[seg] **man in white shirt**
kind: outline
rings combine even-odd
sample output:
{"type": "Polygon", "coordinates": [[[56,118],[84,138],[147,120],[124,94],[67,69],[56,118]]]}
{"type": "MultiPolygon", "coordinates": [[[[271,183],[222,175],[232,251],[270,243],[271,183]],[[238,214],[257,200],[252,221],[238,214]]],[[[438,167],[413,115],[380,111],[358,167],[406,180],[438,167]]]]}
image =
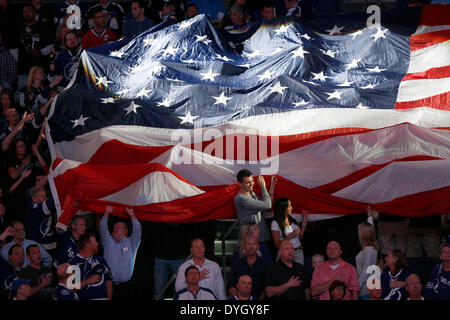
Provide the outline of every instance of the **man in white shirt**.
{"type": "Polygon", "coordinates": [[[226,300],[225,286],[220,268],[218,264],[204,257],[205,249],[203,240],[199,238],[196,238],[191,241],[191,246],[190,250],[193,257],[182,264],[178,270],[175,285],[175,289],[177,293],[186,287],[185,277],[184,274],[186,269],[191,266],[196,266],[200,272],[200,279],[199,286],[205,288],[210,289],[219,300],[226,300]]]}

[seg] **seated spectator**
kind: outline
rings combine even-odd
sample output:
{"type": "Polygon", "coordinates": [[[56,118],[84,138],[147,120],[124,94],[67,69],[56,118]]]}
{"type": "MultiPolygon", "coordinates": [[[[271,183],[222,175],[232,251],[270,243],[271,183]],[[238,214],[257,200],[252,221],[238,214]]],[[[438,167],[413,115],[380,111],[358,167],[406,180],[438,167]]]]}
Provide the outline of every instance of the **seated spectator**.
{"type": "MultiPolygon", "coordinates": [[[[33,240],[25,239],[25,235],[24,226],[21,222],[15,221],[10,224],[14,230],[13,238],[11,242],[8,243],[1,248],[0,253],[4,260],[8,260],[8,255],[9,249],[13,246],[17,244],[21,246],[25,251],[28,246],[33,245],[38,245],[42,256],[43,265],[50,266],[52,261],[51,257],[46,251],[43,247],[33,240]]],[[[28,265],[29,261],[26,256],[24,264],[24,267],[28,265]]]]}
{"type": "Polygon", "coordinates": [[[411,274],[407,271],[408,266],[406,260],[405,254],[399,249],[395,249],[393,250],[389,250],[387,255],[385,259],[386,268],[382,271],[381,278],[381,284],[383,295],[384,300],[407,300],[407,293],[405,287],[406,283],[405,282],[406,278],[411,274]]]}
{"type": "Polygon", "coordinates": [[[155,22],[151,20],[145,16],[145,12],[146,8],[144,2],[141,0],[136,0],[132,2],[131,8],[132,18],[128,19],[124,22],[122,35],[125,37],[132,37],[136,36],[145,31],[155,26],[155,22]]]}
{"type": "Polygon", "coordinates": [[[78,241],[79,253],[74,256],[68,263],[73,266],[77,266],[81,272],[80,276],[81,278],[80,289],[78,293],[80,300],[111,300],[113,292],[112,275],[109,267],[103,257],[95,255],[98,253],[98,243],[93,233],[86,233],[81,235],[78,241]]]}
{"type": "Polygon", "coordinates": [[[3,41],[3,36],[0,30],[0,66],[1,64],[0,73],[0,89],[12,89],[15,80],[17,76],[17,62],[13,55],[10,52],[3,41]]]}
{"type": "Polygon", "coordinates": [[[191,242],[191,246],[190,250],[193,257],[182,264],[181,265],[178,270],[175,285],[175,290],[178,292],[186,286],[186,282],[183,278],[186,269],[190,266],[194,266],[199,270],[200,274],[199,283],[201,287],[206,288],[213,292],[215,297],[219,300],[226,300],[225,286],[220,268],[218,264],[204,257],[205,247],[202,239],[194,238],[191,242]]]}
{"type": "Polygon", "coordinates": [[[29,284],[31,282],[30,280],[20,279],[16,279],[13,283],[11,287],[12,296],[12,300],[29,300],[29,298],[32,294],[32,290],[29,284]]]}
{"type": "Polygon", "coordinates": [[[425,298],[428,300],[450,300],[450,243],[443,243],[439,249],[439,257],[442,262],[433,268],[430,272],[427,283],[425,293],[425,298]]]}
{"type": "MultiPolygon", "coordinates": [[[[31,145],[33,141],[34,137],[34,129],[30,122],[34,118],[34,114],[28,114],[24,113],[23,117],[20,119],[18,111],[14,108],[9,108],[6,112],[6,117],[8,124],[4,128],[0,136],[0,141],[2,144],[2,151],[8,151],[12,142],[16,139],[20,139],[25,140],[26,144],[31,145]]],[[[11,152],[15,152],[14,148],[9,151],[11,152]]]]}
{"type": "Polygon", "coordinates": [[[107,27],[107,17],[105,11],[104,13],[100,7],[96,9],[92,9],[92,13],[93,21],[94,26],[90,30],[86,32],[81,41],[83,49],[87,49],[108,43],[108,42],[117,40],[116,34],[107,27]]]}
{"type": "Polygon", "coordinates": [[[346,285],[344,282],[337,280],[336,280],[331,283],[329,288],[328,291],[330,296],[330,300],[343,300],[344,297],[346,293],[346,285]]]}
{"type": "Polygon", "coordinates": [[[245,275],[240,276],[237,283],[236,284],[236,294],[229,299],[231,300],[258,300],[257,298],[252,295],[252,278],[248,275],[243,274],[245,275]]]}
{"type": "Polygon", "coordinates": [[[358,254],[355,259],[356,265],[356,270],[358,275],[358,279],[360,290],[360,299],[365,300],[369,299],[369,294],[367,290],[367,286],[366,282],[370,275],[367,271],[367,268],[372,265],[377,265],[378,249],[378,243],[376,237],[376,231],[373,225],[373,221],[372,212],[370,208],[368,210],[368,222],[363,222],[358,225],[358,236],[359,240],[362,250],[358,254]]]}
{"type": "Polygon", "coordinates": [[[132,231],[130,235],[128,229],[126,222],[118,221],[114,223],[111,234],[109,233],[108,226],[109,215],[114,211],[114,207],[110,206],[106,206],[105,212],[99,224],[99,229],[101,240],[104,250],[103,256],[110,267],[112,275],[112,279],[114,286],[114,299],[121,300],[129,300],[132,296],[133,291],[131,279],[133,274],[136,256],[141,240],[141,225],[131,208],[126,208],[126,212],[130,218],[132,225],[132,231]]]}
{"type": "Polygon", "coordinates": [[[301,300],[310,299],[309,287],[310,287],[309,279],[306,274],[306,271],[303,265],[295,262],[294,248],[291,242],[285,239],[281,244],[280,249],[280,259],[269,267],[266,277],[266,296],[274,300],[301,300]]]}
{"type": "Polygon", "coordinates": [[[2,89],[1,91],[0,98],[0,127],[1,133],[8,124],[8,122],[6,116],[7,112],[12,106],[12,102],[11,95],[10,91],[6,89],[2,89]]]}
{"type": "Polygon", "coordinates": [[[259,20],[259,16],[258,7],[254,5],[252,5],[252,1],[246,0],[231,0],[228,9],[222,19],[218,22],[217,26],[219,29],[230,28],[234,24],[231,17],[232,15],[231,9],[234,5],[238,5],[233,8],[237,8],[244,14],[243,19],[246,23],[249,21],[254,21],[259,20]]]}
{"type": "Polygon", "coordinates": [[[406,258],[420,258],[424,257],[431,258],[437,258],[439,254],[438,251],[441,237],[442,219],[440,214],[435,216],[423,217],[411,217],[409,221],[408,238],[406,252],[406,258]]]}
{"type": "Polygon", "coordinates": [[[54,33],[48,29],[46,25],[40,23],[36,23],[35,17],[36,13],[35,7],[31,4],[25,4],[23,8],[23,23],[19,29],[19,57],[18,72],[19,76],[18,81],[18,89],[22,88],[26,83],[27,76],[31,67],[38,65],[42,65],[44,66],[48,65],[48,55],[52,47],[53,35],[54,33]]]}
{"type": "Polygon", "coordinates": [[[43,66],[34,66],[30,68],[26,86],[22,87],[19,93],[19,105],[23,110],[24,112],[31,113],[37,111],[40,106],[48,102],[52,92],[60,82],[62,79],[62,77],[57,77],[50,83],[47,81],[44,70],[43,66]]]}
{"type": "Polygon", "coordinates": [[[382,291],[381,287],[377,288],[369,289],[368,290],[370,296],[368,300],[384,300],[380,297],[382,297],[382,291]]]}
{"type": "Polygon", "coordinates": [[[276,18],[275,4],[272,1],[268,0],[264,0],[261,6],[260,13],[261,17],[266,20],[270,20],[276,18]]]}
{"type": "Polygon", "coordinates": [[[69,277],[73,275],[74,269],[72,273],[68,272],[68,267],[71,266],[67,263],[62,263],[64,264],[59,265],[57,269],[58,283],[53,294],[52,299],[53,300],[71,301],[75,301],[80,300],[76,292],[68,287],[69,286],[68,281],[69,277]]]}
{"type": "Polygon", "coordinates": [[[64,77],[59,85],[64,87],[68,85],[76,71],[81,54],[83,50],[77,34],[73,31],[69,31],[64,37],[65,49],[59,52],[55,58],[55,75],[64,77]]]}
{"type": "MultiPolygon", "coordinates": [[[[121,5],[117,2],[110,0],[99,0],[98,3],[90,7],[87,14],[88,20],[88,25],[90,29],[94,28],[95,24],[95,20],[94,15],[97,12],[104,12],[106,21],[105,22],[105,26],[110,30],[117,36],[122,33],[122,27],[124,18],[126,14],[121,5]]],[[[87,49],[88,48],[83,45],[83,48],[87,49]]]]}
{"type": "Polygon", "coordinates": [[[53,288],[51,287],[52,277],[52,271],[51,267],[43,266],[42,263],[42,258],[39,247],[38,245],[29,245],[26,250],[26,256],[30,262],[28,266],[21,270],[18,274],[21,279],[25,279],[30,280],[29,284],[31,288],[31,292],[30,297],[31,300],[50,300],[52,295],[53,288]]]}
{"type": "Polygon", "coordinates": [[[228,291],[232,297],[237,295],[237,285],[239,278],[243,275],[249,275],[252,280],[252,290],[251,294],[261,300],[264,298],[265,292],[265,288],[264,283],[267,270],[269,265],[266,261],[257,255],[258,243],[256,236],[246,236],[245,241],[244,250],[245,256],[239,259],[232,264],[228,285],[228,291]]]}
{"type": "Polygon", "coordinates": [[[245,18],[246,18],[245,8],[237,3],[230,7],[230,16],[231,24],[227,26],[224,27],[224,29],[230,32],[237,31],[244,32],[248,30],[249,26],[245,18]]]}
{"type": "Polygon", "coordinates": [[[55,266],[57,267],[62,264],[66,263],[76,255],[79,251],[78,245],[77,243],[81,235],[85,234],[86,228],[86,220],[84,216],[76,215],[72,219],[69,226],[69,231],[64,232],[61,237],[58,243],[57,251],[55,261],[55,266]]]}
{"type": "Polygon", "coordinates": [[[200,273],[199,269],[195,266],[191,264],[184,272],[184,276],[186,284],[186,288],[182,289],[175,294],[174,300],[217,300],[216,296],[212,290],[199,286],[200,277],[200,273]]]}
{"type": "Polygon", "coordinates": [[[10,247],[8,251],[8,258],[6,259],[0,258],[0,292],[6,293],[6,297],[9,295],[13,282],[19,277],[18,274],[24,267],[25,256],[23,248],[18,244],[10,247]]]}
{"type": "Polygon", "coordinates": [[[199,13],[199,9],[197,5],[193,3],[189,3],[185,11],[185,19],[189,19],[194,17],[198,15],[199,13]]]}
{"type": "Polygon", "coordinates": [[[328,257],[328,261],[317,266],[314,271],[311,284],[311,292],[313,296],[319,296],[319,300],[330,300],[328,289],[331,283],[336,280],[340,280],[346,284],[347,288],[344,300],[359,300],[359,287],[357,275],[355,268],[350,264],[341,259],[342,251],[340,245],[335,240],[327,244],[326,253],[328,257]]]}
{"type": "Polygon", "coordinates": [[[55,12],[53,22],[55,26],[62,25],[60,24],[67,25],[67,21],[69,17],[75,12],[67,12],[68,7],[72,5],[79,7],[80,11],[80,24],[78,28],[74,28],[77,27],[71,25],[71,29],[75,29],[80,30],[85,21],[86,16],[88,9],[87,3],[80,0],[67,0],[55,7],[55,12]]]}
{"type": "Polygon", "coordinates": [[[416,274],[411,274],[406,278],[405,283],[406,283],[405,288],[408,293],[408,297],[407,300],[424,300],[424,298],[421,294],[422,286],[419,276],[416,274]]]}
{"type": "Polygon", "coordinates": [[[218,23],[224,16],[226,11],[222,1],[220,0],[196,0],[187,5],[186,13],[191,9],[191,13],[186,15],[187,18],[191,18],[199,14],[203,14],[207,15],[214,24],[218,23]]]}
{"type": "MultiPolygon", "coordinates": [[[[235,263],[239,258],[245,256],[244,252],[244,248],[245,240],[247,236],[256,236],[259,240],[259,230],[258,225],[254,222],[249,221],[242,224],[241,228],[239,245],[235,249],[231,260],[231,264],[235,263]]],[[[259,242],[258,246],[257,255],[267,261],[269,265],[273,263],[270,252],[266,245],[264,241],[257,241],[259,242]]]]}
{"type": "MultiPolygon", "coordinates": [[[[300,228],[296,220],[291,216],[293,208],[291,202],[288,198],[278,198],[274,204],[274,219],[271,226],[272,236],[276,248],[279,249],[280,245],[283,240],[289,240],[294,245],[295,257],[295,261],[304,265],[304,256],[301,243],[307,224],[307,214],[303,214],[302,227],[300,228]]],[[[278,259],[280,255],[278,250],[276,259],[278,259]]]]}
{"type": "Polygon", "coordinates": [[[184,0],[172,0],[168,1],[164,0],[151,0],[150,3],[149,8],[146,12],[147,17],[153,21],[158,24],[165,21],[170,18],[174,19],[177,21],[183,21],[183,15],[185,8],[184,4],[184,0]]]}
{"type": "Polygon", "coordinates": [[[27,213],[26,232],[31,240],[35,241],[42,245],[46,250],[54,256],[56,252],[56,236],[55,223],[56,209],[54,201],[52,197],[48,198],[45,189],[41,186],[36,186],[32,187],[30,194],[32,200],[27,209],[27,213]]]}
{"type": "Polygon", "coordinates": [[[320,254],[314,254],[311,259],[313,269],[314,269],[319,265],[325,262],[324,256],[320,254]]]}

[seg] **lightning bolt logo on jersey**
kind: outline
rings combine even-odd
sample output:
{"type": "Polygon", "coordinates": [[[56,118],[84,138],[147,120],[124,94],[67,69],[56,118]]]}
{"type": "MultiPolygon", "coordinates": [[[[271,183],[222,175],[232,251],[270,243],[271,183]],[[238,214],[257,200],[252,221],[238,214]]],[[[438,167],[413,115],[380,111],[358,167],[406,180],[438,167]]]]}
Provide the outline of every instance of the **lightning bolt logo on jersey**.
{"type": "Polygon", "coordinates": [[[88,258],[83,257],[78,254],[69,260],[69,264],[78,266],[80,268],[81,276],[82,281],[87,279],[92,276],[97,274],[100,275],[100,281],[96,283],[87,285],[87,286],[81,289],[78,293],[80,300],[107,300],[107,293],[106,282],[112,280],[112,274],[107,263],[102,256],[95,256],[88,258]]]}

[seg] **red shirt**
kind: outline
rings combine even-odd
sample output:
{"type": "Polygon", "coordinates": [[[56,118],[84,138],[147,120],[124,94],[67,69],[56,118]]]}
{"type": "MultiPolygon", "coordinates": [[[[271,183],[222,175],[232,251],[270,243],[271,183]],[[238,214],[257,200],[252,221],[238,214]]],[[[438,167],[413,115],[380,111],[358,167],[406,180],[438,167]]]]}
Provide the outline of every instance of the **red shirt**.
{"type": "Polygon", "coordinates": [[[114,41],[118,39],[114,32],[107,28],[103,31],[103,32],[99,34],[94,31],[94,29],[90,29],[83,37],[81,41],[83,49],[86,49],[97,46],[102,45],[110,41],[114,41]]]}
{"type": "MultiPolygon", "coordinates": [[[[350,291],[360,291],[357,273],[355,268],[350,264],[342,260],[340,261],[339,267],[335,270],[332,269],[328,261],[317,266],[314,271],[311,283],[311,287],[322,284],[331,280],[332,277],[336,274],[342,274],[344,278],[343,282],[347,285],[346,293],[343,300],[351,300],[351,296],[350,291]]],[[[327,290],[319,296],[319,300],[330,300],[330,296],[327,288],[327,290]]]]}

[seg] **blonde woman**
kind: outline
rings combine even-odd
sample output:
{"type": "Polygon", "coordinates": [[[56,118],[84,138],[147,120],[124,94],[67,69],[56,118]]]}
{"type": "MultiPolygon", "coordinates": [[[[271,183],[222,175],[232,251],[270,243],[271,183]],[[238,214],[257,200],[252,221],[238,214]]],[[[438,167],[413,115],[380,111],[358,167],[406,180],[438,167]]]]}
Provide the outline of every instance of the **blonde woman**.
{"type": "Polygon", "coordinates": [[[377,265],[378,250],[379,250],[378,242],[376,238],[376,231],[373,222],[372,211],[369,206],[367,210],[368,214],[368,221],[358,224],[358,236],[360,244],[362,249],[361,250],[356,257],[356,269],[358,276],[358,280],[360,288],[360,300],[368,300],[370,297],[367,286],[366,282],[370,275],[367,271],[367,268],[372,265],[377,265]]]}

